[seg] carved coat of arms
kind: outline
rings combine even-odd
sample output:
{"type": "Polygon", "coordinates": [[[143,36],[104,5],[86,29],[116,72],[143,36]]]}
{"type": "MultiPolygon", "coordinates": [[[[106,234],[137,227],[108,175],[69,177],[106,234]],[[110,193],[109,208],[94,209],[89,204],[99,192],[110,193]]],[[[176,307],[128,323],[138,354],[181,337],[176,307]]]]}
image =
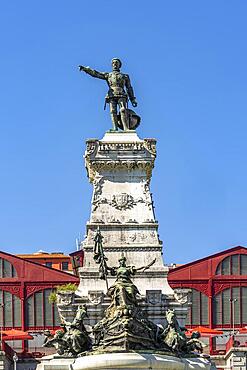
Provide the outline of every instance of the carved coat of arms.
{"type": "Polygon", "coordinates": [[[161,290],[147,290],[146,295],[147,302],[151,303],[153,305],[160,304],[162,299],[162,294],[161,290]]]}
{"type": "Polygon", "coordinates": [[[103,292],[101,291],[89,291],[88,293],[88,297],[90,302],[95,305],[98,305],[103,302],[103,292]]]}
{"type": "Polygon", "coordinates": [[[126,193],[122,193],[114,195],[112,197],[111,205],[117,209],[119,209],[119,210],[132,208],[135,204],[134,198],[130,195],[126,193]]]}
{"type": "Polygon", "coordinates": [[[72,304],[74,300],[74,292],[66,291],[62,292],[62,291],[58,292],[57,293],[57,304],[63,306],[67,306],[72,304]]]}

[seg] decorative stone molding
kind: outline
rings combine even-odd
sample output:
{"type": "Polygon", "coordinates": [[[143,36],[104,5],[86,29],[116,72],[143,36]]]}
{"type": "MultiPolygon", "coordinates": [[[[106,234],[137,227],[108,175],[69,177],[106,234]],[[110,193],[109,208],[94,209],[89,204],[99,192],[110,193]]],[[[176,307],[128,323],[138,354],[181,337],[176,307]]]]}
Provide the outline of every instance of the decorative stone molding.
{"type": "MultiPolygon", "coordinates": [[[[160,252],[162,251],[162,247],[158,247],[156,246],[152,247],[148,246],[149,247],[143,246],[134,246],[127,245],[129,246],[111,247],[104,246],[104,251],[107,252],[148,252],[160,252]]],[[[93,252],[93,247],[87,246],[85,246],[84,249],[85,252],[93,252]]]]}
{"type": "Polygon", "coordinates": [[[110,151],[143,151],[145,147],[144,144],[145,143],[139,142],[120,143],[106,142],[99,142],[99,154],[100,152],[102,153],[110,151]]]}
{"type": "Polygon", "coordinates": [[[132,195],[125,193],[120,193],[112,196],[111,206],[119,210],[124,210],[133,208],[137,203],[139,201],[143,201],[142,199],[135,201],[132,195]]]}
{"type": "Polygon", "coordinates": [[[90,182],[93,183],[97,173],[98,171],[98,173],[105,170],[113,171],[118,170],[126,170],[130,171],[136,169],[145,170],[148,181],[150,181],[153,167],[154,167],[154,160],[147,161],[143,160],[138,161],[136,160],[115,160],[117,161],[111,160],[94,160],[92,161],[87,158],[89,157],[85,157],[86,159],[86,166],[90,182]]]}
{"type": "Polygon", "coordinates": [[[92,303],[94,305],[98,305],[103,303],[104,298],[104,294],[103,291],[88,291],[88,298],[91,304],[92,303]]]}
{"type": "MultiPolygon", "coordinates": [[[[144,199],[140,197],[136,199],[131,195],[126,193],[113,194],[110,199],[105,198],[107,197],[99,197],[99,193],[100,195],[102,191],[102,186],[101,184],[101,189],[99,184],[98,183],[98,190],[93,194],[95,194],[93,202],[92,201],[93,207],[93,211],[97,210],[100,204],[108,204],[115,208],[119,210],[125,210],[133,208],[133,207],[139,203],[146,203],[149,207],[149,203],[144,201],[144,199]]],[[[116,221],[112,221],[110,222],[114,222],[116,221]]]]}
{"type": "Polygon", "coordinates": [[[57,294],[57,306],[68,306],[74,303],[74,291],[59,291],[58,289],[57,294]]]}
{"type": "Polygon", "coordinates": [[[141,230],[139,231],[144,230],[147,228],[153,229],[157,229],[158,225],[157,221],[151,220],[146,220],[146,221],[142,223],[138,223],[138,222],[132,219],[131,219],[127,222],[125,224],[120,222],[121,221],[116,219],[112,222],[113,218],[110,222],[105,223],[101,220],[96,221],[98,222],[93,222],[87,223],[87,229],[92,229],[90,230],[96,231],[98,226],[103,223],[104,225],[103,229],[109,229],[114,228],[115,230],[120,229],[122,229],[124,225],[125,226],[129,229],[130,228],[141,230]],[[117,222],[120,225],[116,225],[117,222]]]}
{"type": "Polygon", "coordinates": [[[91,155],[95,152],[98,147],[99,143],[97,139],[89,139],[91,140],[87,140],[86,145],[86,156],[90,156],[91,155]]]}
{"type": "Polygon", "coordinates": [[[143,144],[145,149],[147,149],[152,155],[156,156],[156,140],[154,139],[144,139],[144,143],[143,144]]]}
{"type": "Polygon", "coordinates": [[[105,170],[110,170],[123,169],[130,170],[138,168],[138,169],[147,170],[152,169],[154,165],[153,166],[153,161],[135,160],[115,160],[117,161],[111,160],[96,160],[90,162],[90,166],[94,168],[96,171],[105,170]]]}
{"type": "Polygon", "coordinates": [[[135,142],[110,142],[100,141],[96,139],[87,140],[87,146],[85,156],[85,161],[89,179],[92,184],[97,172],[104,170],[126,169],[129,170],[137,169],[145,170],[148,181],[150,180],[155,158],[156,158],[156,139],[144,139],[143,141],[135,142]],[[113,160],[116,156],[116,152],[122,156],[121,160],[113,160]],[[112,154],[112,158],[110,158],[110,154],[112,154]],[[136,160],[137,156],[140,160],[136,160]]]}
{"type": "Polygon", "coordinates": [[[174,289],[174,296],[177,301],[182,305],[187,304],[191,302],[191,290],[189,289],[184,289],[176,288],[178,289],[174,289]]]}
{"type": "Polygon", "coordinates": [[[101,202],[102,204],[102,199],[101,197],[103,185],[105,180],[103,177],[103,176],[98,175],[97,177],[97,174],[94,178],[93,182],[94,188],[93,200],[92,201],[93,211],[95,211],[98,207],[101,202]]]}

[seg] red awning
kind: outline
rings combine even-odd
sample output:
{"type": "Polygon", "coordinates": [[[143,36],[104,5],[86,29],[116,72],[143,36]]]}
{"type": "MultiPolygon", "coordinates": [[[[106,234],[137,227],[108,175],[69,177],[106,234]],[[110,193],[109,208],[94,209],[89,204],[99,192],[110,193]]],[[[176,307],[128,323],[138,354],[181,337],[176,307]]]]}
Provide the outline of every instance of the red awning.
{"type": "Polygon", "coordinates": [[[222,335],[223,333],[223,331],[209,328],[201,326],[199,326],[188,330],[188,333],[191,334],[196,331],[200,333],[203,336],[209,336],[222,335]]]}
{"type": "Polygon", "coordinates": [[[247,327],[244,327],[242,328],[239,329],[239,334],[247,334],[247,327]]]}
{"type": "Polygon", "coordinates": [[[2,339],[3,341],[20,340],[29,340],[33,339],[33,336],[32,336],[26,332],[19,330],[12,329],[10,330],[3,330],[2,333],[2,339]]]}

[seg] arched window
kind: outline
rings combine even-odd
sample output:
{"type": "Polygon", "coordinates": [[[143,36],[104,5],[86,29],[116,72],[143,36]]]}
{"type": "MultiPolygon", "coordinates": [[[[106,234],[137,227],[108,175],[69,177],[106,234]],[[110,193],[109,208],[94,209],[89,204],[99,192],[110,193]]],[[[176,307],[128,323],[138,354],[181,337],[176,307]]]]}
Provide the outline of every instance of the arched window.
{"type": "Polygon", "coordinates": [[[17,274],[15,269],[13,265],[7,260],[0,257],[0,278],[10,278],[17,277],[17,274]]]}
{"type": "Polygon", "coordinates": [[[247,255],[243,254],[235,254],[227,257],[222,261],[218,264],[216,271],[216,275],[247,275],[247,255]]]}
{"type": "Polygon", "coordinates": [[[224,290],[216,295],[213,299],[213,315],[214,325],[218,326],[227,327],[233,327],[233,321],[235,326],[240,326],[247,325],[247,287],[233,287],[224,290]],[[234,313],[234,319],[233,316],[233,311],[234,313]]]}
{"type": "Polygon", "coordinates": [[[20,328],[21,326],[21,303],[20,298],[14,295],[9,292],[2,290],[0,290],[0,298],[1,308],[0,306],[1,313],[0,311],[1,325],[5,328],[20,328]]]}
{"type": "Polygon", "coordinates": [[[191,300],[192,298],[192,304],[189,308],[188,315],[187,313],[186,325],[190,326],[207,325],[209,324],[208,313],[208,298],[206,295],[195,289],[191,289],[192,291],[192,295],[191,300]]]}
{"type": "Polygon", "coordinates": [[[26,324],[29,329],[44,328],[55,327],[60,325],[61,320],[60,320],[57,308],[55,304],[50,304],[48,298],[52,290],[53,289],[45,289],[35,293],[28,298],[25,306],[26,320],[26,324]]]}

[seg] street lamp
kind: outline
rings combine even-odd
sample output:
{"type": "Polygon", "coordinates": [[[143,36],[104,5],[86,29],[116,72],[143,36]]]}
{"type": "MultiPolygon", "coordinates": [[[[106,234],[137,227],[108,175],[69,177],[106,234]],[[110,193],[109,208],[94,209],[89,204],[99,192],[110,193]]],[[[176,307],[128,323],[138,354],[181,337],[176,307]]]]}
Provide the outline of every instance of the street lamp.
{"type": "Polygon", "coordinates": [[[236,298],[230,298],[229,300],[231,303],[232,320],[232,334],[234,338],[235,330],[235,303],[239,300],[236,298]]]}
{"type": "Polygon", "coordinates": [[[17,365],[18,357],[16,353],[15,352],[13,356],[14,370],[18,369],[17,368],[17,365]]]}

